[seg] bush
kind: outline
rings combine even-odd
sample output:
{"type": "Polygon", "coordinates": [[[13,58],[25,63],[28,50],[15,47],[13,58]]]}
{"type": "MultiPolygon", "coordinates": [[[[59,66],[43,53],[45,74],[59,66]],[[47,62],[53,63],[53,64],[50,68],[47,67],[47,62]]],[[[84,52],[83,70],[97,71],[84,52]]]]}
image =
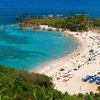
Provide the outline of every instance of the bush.
{"type": "Polygon", "coordinates": [[[81,15],[77,15],[67,18],[65,23],[65,27],[70,30],[73,31],[85,31],[90,27],[90,23],[88,17],[83,14],[79,14],[81,15]]]}
{"type": "Polygon", "coordinates": [[[82,99],[87,100],[100,100],[100,95],[98,94],[93,94],[92,92],[89,94],[84,95],[80,93],[77,95],[70,95],[66,92],[64,95],[63,93],[59,91],[54,89],[54,86],[52,82],[51,81],[52,79],[44,75],[40,74],[33,73],[29,73],[25,71],[15,70],[17,69],[5,68],[4,66],[0,66],[0,75],[1,73],[0,78],[0,90],[1,100],[84,100],[82,99]]]}
{"type": "Polygon", "coordinates": [[[99,27],[100,25],[100,19],[96,19],[92,21],[92,25],[95,27],[99,27]]]}

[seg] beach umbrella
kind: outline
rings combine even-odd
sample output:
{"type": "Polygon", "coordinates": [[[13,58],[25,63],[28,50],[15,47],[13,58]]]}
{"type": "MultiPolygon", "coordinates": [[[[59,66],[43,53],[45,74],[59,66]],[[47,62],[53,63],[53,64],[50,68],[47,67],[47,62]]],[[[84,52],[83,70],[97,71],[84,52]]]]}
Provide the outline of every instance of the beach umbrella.
{"type": "Polygon", "coordinates": [[[92,49],[88,52],[94,52],[94,50],[92,49]]]}

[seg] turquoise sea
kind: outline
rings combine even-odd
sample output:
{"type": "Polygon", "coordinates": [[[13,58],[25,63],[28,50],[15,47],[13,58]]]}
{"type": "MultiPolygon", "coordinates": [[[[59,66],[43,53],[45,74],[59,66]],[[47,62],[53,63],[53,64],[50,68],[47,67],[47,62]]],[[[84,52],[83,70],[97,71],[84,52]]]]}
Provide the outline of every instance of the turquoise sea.
{"type": "Polygon", "coordinates": [[[65,55],[73,51],[77,46],[77,42],[72,38],[64,35],[59,32],[53,31],[36,31],[28,29],[22,30],[19,29],[17,25],[12,26],[10,25],[0,26],[0,64],[10,67],[14,67],[18,69],[27,70],[29,71],[38,66],[46,63],[54,59],[56,59],[65,55]]]}
{"type": "Polygon", "coordinates": [[[64,35],[58,32],[54,31],[33,31],[29,29],[21,30],[20,31],[18,25],[14,24],[16,23],[16,18],[20,18],[33,17],[40,16],[44,17],[47,16],[51,16],[66,17],[75,14],[85,13],[87,15],[91,18],[100,18],[100,0],[0,0],[0,64],[10,67],[14,67],[20,69],[27,70],[29,71],[36,67],[40,65],[48,62],[54,59],[56,59],[65,55],[71,52],[77,47],[77,43],[75,40],[68,36],[64,36],[64,35]]]}

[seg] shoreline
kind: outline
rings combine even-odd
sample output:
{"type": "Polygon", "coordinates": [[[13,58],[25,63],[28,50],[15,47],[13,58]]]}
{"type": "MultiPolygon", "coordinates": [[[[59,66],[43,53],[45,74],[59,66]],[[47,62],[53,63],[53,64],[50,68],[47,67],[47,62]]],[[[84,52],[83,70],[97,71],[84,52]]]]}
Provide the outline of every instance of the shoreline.
{"type": "MultiPolygon", "coordinates": [[[[78,44],[76,48],[70,53],[57,59],[55,59],[40,66],[38,66],[29,72],[44,74],[50,77],[52,77],[52,81],[54,84],[56,89],[64,93],[67,91],[71,95],[80,93],[84,94],[88,93],[92,91],[95,93],[99,92],[95,90],[98,88],[96,87],[100,86],[100,85],[96,85],[96,83],[94,82],[90,84],[89,82],[82,82],[82,78],[85,77],[86,77],[86,75],[94,74],[95,73],[99,70],[100,72],[100,36],[99,32],[95,32],[90,30],[85,32],[74,32],[67,30],[60,29],[51,27],[49,27],[46,25],[41,25],[39,29],[40,30],[57,31],[61,32],[65,37],[66,35],[72,37],[73,40],[77,41],[78,44]],[[90,57],[89,52],[92,48],[94,52],[95,53],[99,48],[99,51],[98,55],[95,56],[93,60],[87,62],[87,59],[90,57]]],[[[26,27],[32,29],[34,28],[26,27]]],[[[100,75],[99,76],[100,78],[100,75]]]]}
{"type": "MultiPolygon", "coordinates": [[[[80,32],[73,32],[68,30],[62,31],[64,29],[59,29],[58,31],[65,35],[67,35],[74,39],[76,42],[77,40],[78,45],[77,48],[70,53],[64,56],[57,59],[55,59],[40,66],[37,66],[37,68],[35,68],[31,71],[29,72],[32,72],[44,74],[49,76],[53,73],[49,73],[47,72],[52,70],[51,66],[52,68],[52,64],[57,63],[62,60],[64,59],[69,60],[70,60],[77,57],[79,54],[80,56],[80,52],[81,53],[83,48],[85,48],[84,45],[85,44],[81,36],[80,37],[80,32]]],[[[48,27],[48,25],[41,25],[39,26],[40,30],[46,30],[55,31],[58,29],[53,27],[48,27]]],[[[57,69],[54,71],[57,71],[58,67],[54,67],[57,69]]],[[[60,66],[59,68],[61,68],[60,66]]]]}
{"type": "MultiPolygon", "coordinates": [[[[74,57],[77,57],[77,55],[79,55],[81,53],[81,50],[83,49],[83,41],[81,41],[81,38],[78,37],[78,35],[75,35],[80,32],[71,32],[71,31],[58,31],[61,32],[62,34],[70,36],[72,38],[74,39],[74,41],[77,41],[78,44],[77,47],[71,52],[69,54],[67,54],[59,58],[53,60],[48,62],[40,66],[37,66],[37,68],[34,68],[31,72],[35,72],[35,73],[41,73],[41,74],[45,74],[49,76],[51,75],[48,75],[48,73],[46,74],[47,71],[50,71],[51,69],[50,65],[52,65],[54,63],[58,62],[59,61],[64,59],[69,59],[70,56],[70,59],[73,59],[74,57]],[[73,56],[73,55],[75,55],[73,56]]],[[[46,28],[46,30],[48,30],[48,28],[46,26],[43,25],[46,28]]],[[[58,69],[58,67],[56,67],[58,69]]],[[[42,30],[42,29],[41,29],[42,30]]],[[[60,68],[60,67],[59,67],[60,68]]]]}
{"type": "MultiPolygon", "coordinates": [[[[61,32],[63,32],[64,35],[68,35],[77,40],[79,44],[77,48],[72,52],[69,54],[45,64],[39,67],[35,70],[32,70],[32,72],[41,73],[39,74],[44,74],[53,78],[53,82],[55,85],[55,89],[56,89],[64,93],[67,91],[69,94],[73,94],[84,93],[82,94],[88,93],[92,91],[95,93],[97,92],[96,90],[98,86],[97,84],[91,83],[91,84],[87,82],[86,83],[82,82],[82,77],[86,77],[84,76],[91,74],[96,73],[97,70],[100,70],[100,50],[99,52],[99,54],[95,56],[95,60],[88,61],[88,59],[90,56],[89,52],[92,48],[95,52],[100,49],[100,34],[93,32],[90,30],[86,32],[73,32],[66,30],[67,31],[62,31],[62,29],[58,30],[61,32]],[[70,75],[69,77],[65,77],[67,72],[71,73],[68,75],[70,75]],[[62,68],[65,71],[61,71],[62,68]]],[[[46,30],[48,30],[48,27],[44,25],[42,27],[45,27],[46,30]]],[[[44,28],[40,28],[42,29],[44,28]]]]}

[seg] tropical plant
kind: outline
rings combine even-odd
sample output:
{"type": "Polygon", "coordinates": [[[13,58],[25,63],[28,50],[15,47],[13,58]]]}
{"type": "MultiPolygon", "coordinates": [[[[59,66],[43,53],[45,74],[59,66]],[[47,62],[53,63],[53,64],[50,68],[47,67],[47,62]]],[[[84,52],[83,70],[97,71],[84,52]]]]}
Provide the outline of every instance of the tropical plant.
{"type": "Polygon", "coordinates": [[[18,70],[11,68],[7,68],[3,66],[0,66],[0,99],[3,100],[100,100],[100,94],[95,93],[95,95],[92,91],[90,94],[86,94],[70,95],[66,92],[64,94],[61,92],[55,89],[54,90],[54,86],[52,82],[52,78],[46,76],[41,74],[31,73],[29,73],[25,71],[18,70]]]}
{"type": "Polygon", "coordinates": [[[88,17],[83,14],[78,15],[72,16],[66,19],[65,26],[66,28],[72,31],[84,31],[85,29],[85,31],[90,27],[90,23],[88,17]]]}

